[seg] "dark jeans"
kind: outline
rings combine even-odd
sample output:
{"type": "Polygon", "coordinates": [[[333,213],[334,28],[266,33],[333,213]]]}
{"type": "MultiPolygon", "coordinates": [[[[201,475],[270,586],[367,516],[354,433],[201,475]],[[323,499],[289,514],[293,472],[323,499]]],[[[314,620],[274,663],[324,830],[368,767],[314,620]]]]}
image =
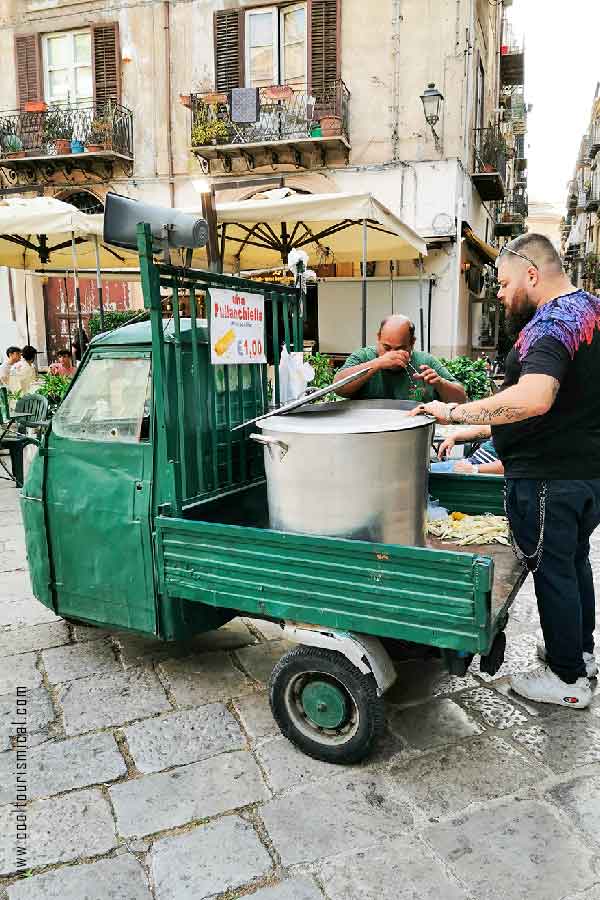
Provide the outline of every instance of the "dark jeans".
{"type": "MultiPolygon", "coordinates": [[[[600,522],[600,479],[588,480],[548,480],[547,486],[546,516],[541,564],[533,576],[548,665],[565,682],[572,683],[586,672],[581,652],[594,652],[595,598],[592,570],[589,558],[589,538],[600,522]]],[[[534,553],[539,535],[539,481],[527,479],[507,479],[507,511],[515,540],[525,554],[534,553]]]]}

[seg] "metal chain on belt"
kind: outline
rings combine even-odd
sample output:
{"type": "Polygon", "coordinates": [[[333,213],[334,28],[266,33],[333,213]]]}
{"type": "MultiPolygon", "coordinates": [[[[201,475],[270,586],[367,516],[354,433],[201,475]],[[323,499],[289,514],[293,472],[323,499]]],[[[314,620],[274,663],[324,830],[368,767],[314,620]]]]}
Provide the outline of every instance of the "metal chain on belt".
{"type": "Polygon", "coordinates": [[[543,548],[545,521],[546,514],[547,482],[542,482],[538,494],[538,508],[539,536],[536,548],[532,554],[525,554],[518,545],[515,540],[511,526],[507,508],[507,484],[505,479],[503,490],[505,514],[507,518],[509,527],[509,534],[512,548],[515,555],[518,560],[526,564],[528,571],[534,574],[539,568],[543,554],[543,548]]]}

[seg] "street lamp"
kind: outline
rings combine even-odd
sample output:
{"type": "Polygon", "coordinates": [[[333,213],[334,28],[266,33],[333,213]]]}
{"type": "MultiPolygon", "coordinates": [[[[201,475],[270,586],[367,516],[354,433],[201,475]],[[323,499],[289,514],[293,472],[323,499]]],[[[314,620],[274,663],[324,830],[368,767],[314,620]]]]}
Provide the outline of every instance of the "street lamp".
{"type": "Polygon", "coordinates": [[[441,143],[434,126],[438,123],[440,117],[441,107],[444,98],[440,91],[436,88],[434,83],[429,83],[427,88],[423,93],[420,98],[422,102],[426,122],[430,127],[434,137],[436,148],[440,153],[442,150],[441,143]]]}

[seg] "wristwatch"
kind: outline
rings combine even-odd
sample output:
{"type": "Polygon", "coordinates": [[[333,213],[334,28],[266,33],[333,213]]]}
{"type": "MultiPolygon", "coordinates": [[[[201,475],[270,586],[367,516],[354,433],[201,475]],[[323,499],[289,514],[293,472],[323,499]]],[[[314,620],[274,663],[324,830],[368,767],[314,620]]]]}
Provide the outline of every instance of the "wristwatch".
{"type": "Polygon", "coordinates": [[[473,470],[474,474],[479,474],[479,470],[480,468],[478,464],[473,464],[473,470]]]}

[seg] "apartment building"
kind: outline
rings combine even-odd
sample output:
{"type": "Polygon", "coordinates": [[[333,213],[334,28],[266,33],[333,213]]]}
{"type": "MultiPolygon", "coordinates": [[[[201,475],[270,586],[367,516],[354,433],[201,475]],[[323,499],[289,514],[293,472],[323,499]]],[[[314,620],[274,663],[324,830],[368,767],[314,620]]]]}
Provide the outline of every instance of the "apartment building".
{"type": "MultiPolygon", "coordinates": [[[[205,177],[215,188],[217,201],[244,199],[278,186],[305,193],[369,192],[425,238],[429,250],[421,273],[413,262],[393,260],[369,264],[369,331],[381,316],[393,311],[414,316],[425,284],[426,316],[422,344],[440,355],[494,351],[500,311],[490,291],[494,247],[523,230],[527,211],[523,43],[512,34],[510,1],[471,0],[306,0],[271,4],[241,0],[0,0],[0,54],[10,63],[0,84],[0,193],[56,196],[89,211],[102,211],[107,190],[167,206],[201,209],[194,182],[205,177]]],[[[313,336],[321,350],[338,355],[351,351],[359,341],[360,265],[338,264],[323,248],[310,259],[321,275],[312,310],[313,336]]],[[[14,306],[22,321],[25,308],[31,341],[51,351],[64,342],[75,318],[68,278],[15,272],[10,283],[14,306]]],[[[106,283],[106,302],[118,309],[139,304],[139,288],[115,272],[106,283]]],[[[96,308],[93,280],[83,284],[84,313],[96,308]]]]}

